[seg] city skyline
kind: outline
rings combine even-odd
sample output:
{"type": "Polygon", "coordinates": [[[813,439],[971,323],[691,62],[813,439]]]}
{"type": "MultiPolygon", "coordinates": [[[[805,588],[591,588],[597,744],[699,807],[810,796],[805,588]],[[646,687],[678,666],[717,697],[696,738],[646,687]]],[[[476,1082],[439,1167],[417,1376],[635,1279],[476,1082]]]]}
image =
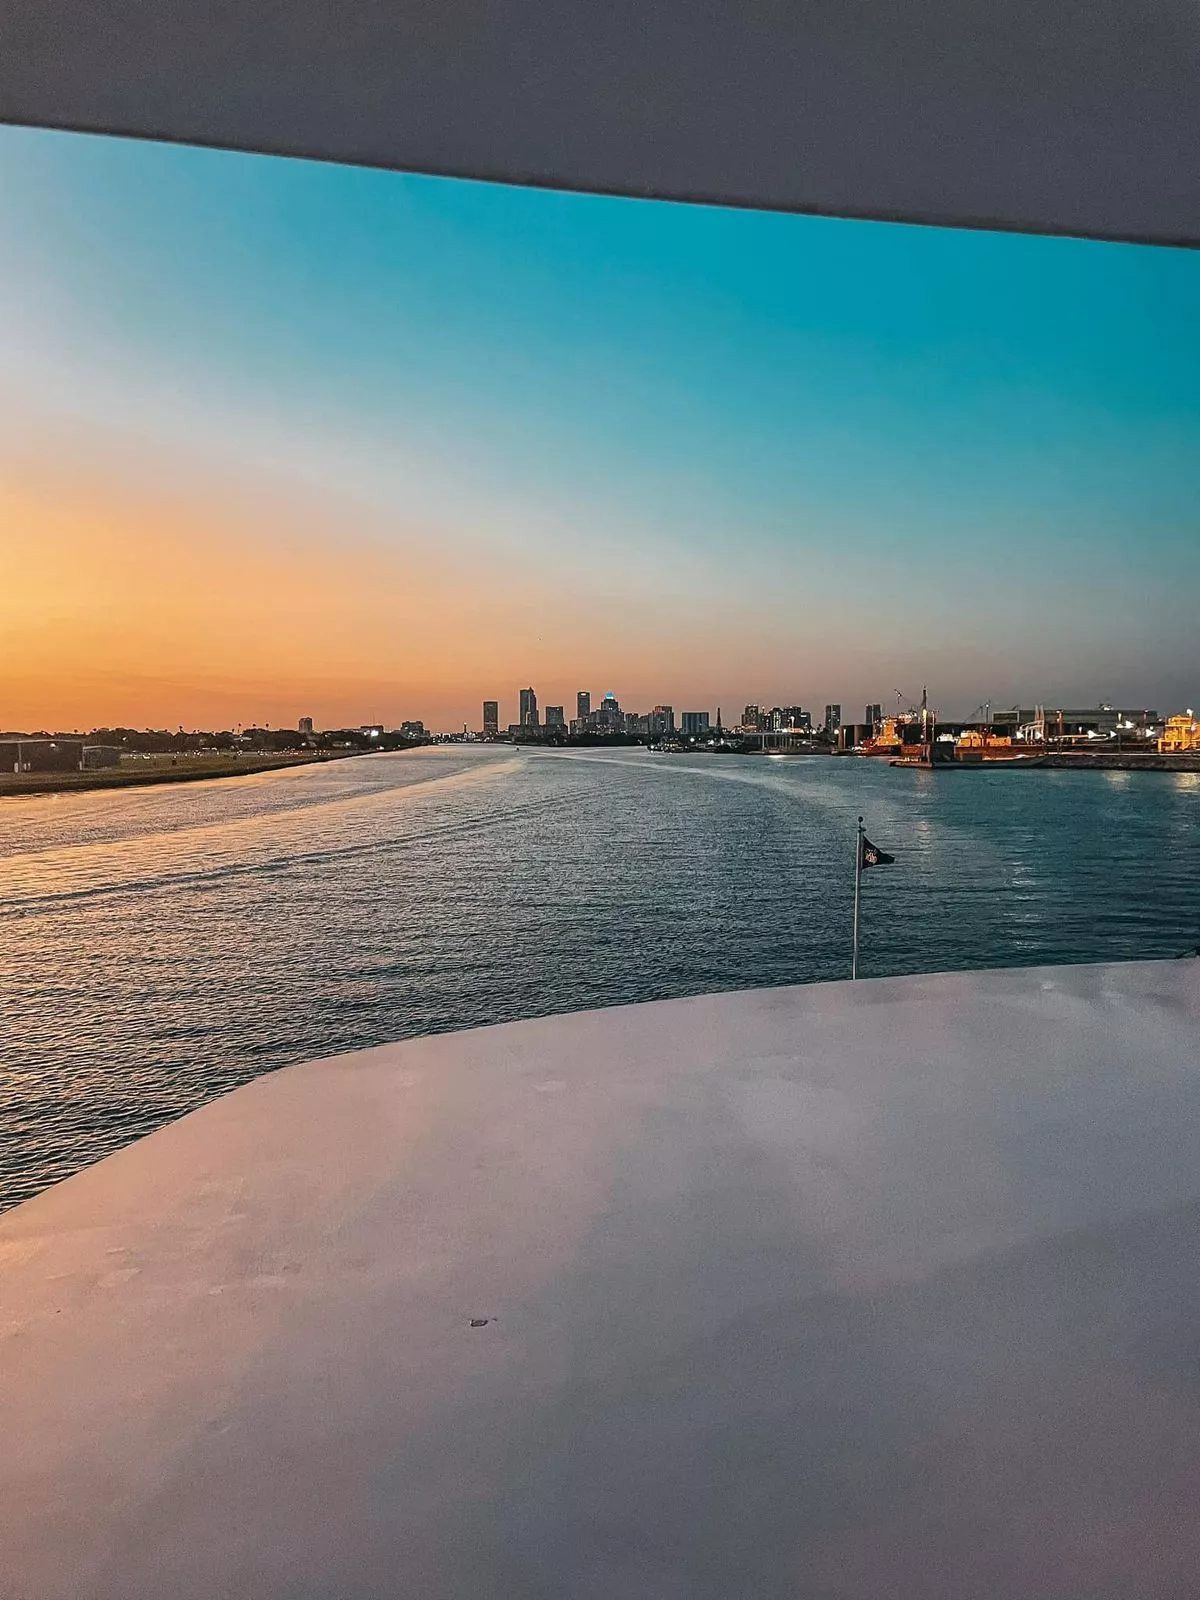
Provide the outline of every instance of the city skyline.
{"type": "Polygon", "coordinates": [[[328,727],[418,717],[437,727],[477,724],[481,685],[537,683],[541,703],[572,708],[580,681],[611,687],[623,704],[732,709],[750,701],[861,704],[938,683],[943,714],[1040,699],[1184,706],[1197,699],[1196,560],[1200,490],[1200,258],[1185,252],[756,214],[530,191],[6,127],[0,130],[0,310],[8,332],[0,390],[0,721],[16,727],[293,725],[301,713],[328,727]]]}

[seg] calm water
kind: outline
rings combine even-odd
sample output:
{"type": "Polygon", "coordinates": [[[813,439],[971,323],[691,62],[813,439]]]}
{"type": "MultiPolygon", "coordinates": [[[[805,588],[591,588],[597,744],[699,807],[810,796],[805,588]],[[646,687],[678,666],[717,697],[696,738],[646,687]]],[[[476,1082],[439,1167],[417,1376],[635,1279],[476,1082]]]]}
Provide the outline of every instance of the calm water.
{"type": "Polygon", "coordinates": [[[935,777],[860,761],[650,756],[638,751],[544,755],[499,748],[447,747],[190,787],[0,800],[0,1205],[13,1203],[225,1089],[273,1067],[407,1035],[559,1011],[714,990],[848,976],[854,819],[864,811],[872,839],[898,857],[865,877],[863,974],[1174,955],[1200,943],[1200,775],[994,772],[935,777]]]}

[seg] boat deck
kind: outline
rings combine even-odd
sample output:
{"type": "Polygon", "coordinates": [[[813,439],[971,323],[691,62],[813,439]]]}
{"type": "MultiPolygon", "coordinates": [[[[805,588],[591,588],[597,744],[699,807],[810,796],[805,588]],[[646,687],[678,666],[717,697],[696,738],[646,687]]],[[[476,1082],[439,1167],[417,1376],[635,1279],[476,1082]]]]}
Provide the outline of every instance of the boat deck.
{"type": "Polygon", "coordinates": [[[916,1600],[1183,1596],[1200,1570],[1200,1345],[1200,962],[1185,960],[831,984],[681,1000],[427,1038],[276,1072],[184,1118],[0,1218],[0,1484],[3,1593],[27,1600],[595,1597],[916,1600]]]}

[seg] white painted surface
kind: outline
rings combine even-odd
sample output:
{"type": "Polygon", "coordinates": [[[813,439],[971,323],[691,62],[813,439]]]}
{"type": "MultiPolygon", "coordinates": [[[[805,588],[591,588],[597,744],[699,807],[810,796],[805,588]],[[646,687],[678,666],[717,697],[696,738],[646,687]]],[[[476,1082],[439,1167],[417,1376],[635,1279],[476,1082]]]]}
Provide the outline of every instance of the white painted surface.
{"type": "Polygon", "coordinates": [[[0,1593],[26,1600],[253,1597],[804,1597],[877,1600],[1193,1594],[1200,1550],[1200,962],[1183,961],[824,985],[668,1002],[420,1040],[273,1074],[191,1115],[0,1219],[0,1593]]]}

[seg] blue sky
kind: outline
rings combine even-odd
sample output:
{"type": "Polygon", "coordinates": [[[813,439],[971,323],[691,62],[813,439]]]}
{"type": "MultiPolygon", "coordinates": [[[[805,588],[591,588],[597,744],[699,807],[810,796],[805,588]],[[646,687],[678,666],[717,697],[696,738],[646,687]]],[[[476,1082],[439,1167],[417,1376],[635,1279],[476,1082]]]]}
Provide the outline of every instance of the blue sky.
{"type": "MultiPolygon", "coordinates": [[[[297,565],[362,564],[376,592],[392,583],[445,614],[441,632],[389,657],[379,614],[332,590],[346,634],[379,638],[337,691],[427,702],[433,721],[476,720],[475,702],[534,678],[545,701],[613,685],[630,704],[881,699],[928,679],[945,711],[1032,698],[1178,704],[1200,698],[1196,611],[1200,516],[1200,256],[1186,252],[772,215],[530,191],[147,144],[0,128],[0,313],[15,345],[0,391],[10,470],[39,471],[44,514],[48,457],[96,472],[149,540],[148,503],[172,540],[202,539],[206,520],[235,523],[285,585],[297,565]]],[[[234,618],[206,669],[201,636],[161,678],[188,703],[241,672],[234,618]]],[[[160,704],[149,650],[121,667],[160,704]]],[[[287,685],[246,665],[253,694],[273,706],[287,685]]],[[[0,529],[10,552],[45,533],[19,518],[0,529]]]]}

